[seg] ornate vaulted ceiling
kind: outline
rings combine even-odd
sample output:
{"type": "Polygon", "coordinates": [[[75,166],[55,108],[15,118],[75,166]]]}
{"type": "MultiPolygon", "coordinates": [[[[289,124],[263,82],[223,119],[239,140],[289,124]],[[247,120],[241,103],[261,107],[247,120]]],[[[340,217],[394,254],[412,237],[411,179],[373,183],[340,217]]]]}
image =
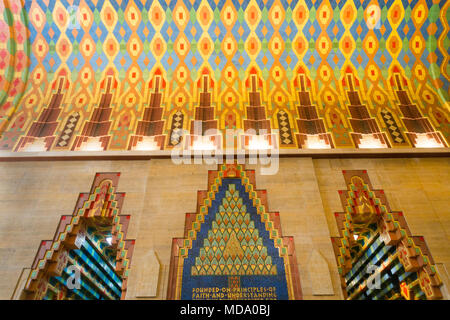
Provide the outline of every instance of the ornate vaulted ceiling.
{"type": "Polygon", "coordinates": [[[450,142],[449,103],[450,2],[443,0],[318,1],[270,0],[99,1],[1,0],[0,8],[0,150],[20,151],[78,150],[165,150],[181,144],[185,148],[223,148],[225,129],[255,130],[259,134],[240,133],[236,143],[239,148],[251,148],[254,141],[282,149],[353,148],[447,147],[450,142]]]}

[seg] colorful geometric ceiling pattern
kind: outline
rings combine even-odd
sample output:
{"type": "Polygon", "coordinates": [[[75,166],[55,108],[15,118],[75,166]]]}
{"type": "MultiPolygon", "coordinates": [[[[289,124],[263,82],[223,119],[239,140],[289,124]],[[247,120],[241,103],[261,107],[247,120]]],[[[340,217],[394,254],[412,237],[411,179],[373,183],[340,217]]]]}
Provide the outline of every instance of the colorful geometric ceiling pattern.
{"type": "Polygon", "coordinates": [[[78,0],[68,1],[32,0],[2,0],[0,6],[0,150],[24,151],[71,150],[130,150],[169,149],[182,142],[186,149],[206,140],[217,148],[223,147],[224,141],[203,130],[243,129],[268,130],[270,144],[283,148],[447,147],[450,142],[450,25],[450,3],[445,0],[328,0],[324,1],[264,0],[186,0],[130,1],[78,0]],[[200,134],[193,127],[200,122],[203,128],[200,134]],[[188,131],[188,136],[180,137],[183,129],[188,131]],[[272,139],[275,128],[280,133],[272,139]]]}

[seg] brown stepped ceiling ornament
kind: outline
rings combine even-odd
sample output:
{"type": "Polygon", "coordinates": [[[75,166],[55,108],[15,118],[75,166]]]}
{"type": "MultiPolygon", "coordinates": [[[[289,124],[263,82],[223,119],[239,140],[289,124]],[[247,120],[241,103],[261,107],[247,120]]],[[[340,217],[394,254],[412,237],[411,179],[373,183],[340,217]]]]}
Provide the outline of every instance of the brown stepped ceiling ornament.
{"type": "Polygon", "coordinates": [[[402,77],[398,68],[394,68],[394,74],[389,83],[395,88],[395,92],[399,100],[399,107],[403,117],[402,119],[407,130],[406,134],[414,147],[425,147],[429,146],[436,147],[448,147],[440,132],[437,132],[434,128],[429,119],[423,116],[416,104],[413,104],[406,89],[403,87],[407,86],[407,80],[402,77]]]}
{"type": "Polygon", "coordinates": [[[359,91],[358,93],[359,80],[354,75],[352,69],[348,66],[343,81],[343,86],[348,88],[347,93],[348,99],[350,103],[348,107],[350,114],[350,123],[353,129],[351,135],[356,147],[359,148],[388,148],[390,145],[385,133],[381,132],[376,120],[370,115],[366,105],[362,104],[359,91]]]}
{"type": "Polygon", "coordinates": [[[172,244],[167,299],[185,300],[208,299],[228,300],[241,299],[302,299],[302,294],[293,237],[283,236],[281,228],[280,216],[279,212],[269,212],[267,208],[267,190],[257,190],[255,186],[255,170],[245,170],[244,165],[232,164],[218,165],[218,170],[209,170],[208,175],[208,190],[197,192],[197,213],[186,213],[184,234],[184,238],[173,238],[172,244]]]}
{"type": "Polygon", "coordinates": [[[297,111],[299,118],[297,121],[299,132],[297,135],[296,134],[299,148],[334,148],[333,141],[330,134],[326,131],[323,119],[319,118],[317,111],[316,106],[312,104],[311,95],[310,91],[307,90],[307,87],[311,87],[311,80],[306,75],[303,69],[300,69],[298,77],[295,82],[296,86],[299,87],[298,96],[300,103],[297,107],[297,111]]]}
{"type": "MultiPolygon", "coordinates": [[[[122,286],[117,297],[124,299],[126,294],[128,277],[135,240],[126,239],[127,232],[131,216],[121,214],[125,193],[116,192],[121,173],[96,173],[90,193],[80,193],[73,215],[62,215],[53,239],[42,241],[33,262],[24,287],[19,299],[29,299],[42,300],[46,295],[48,290],[56,291],[50,280],[54,277],[61,277],[65,269],[77,261],[70,257],[73,250],[81,249],[85,241],[92,243],[91,235],[87,233],[88,228],[96,231],[96,235],[106,232],[110,238],[105,248],[98,245],[91,246],[98,255],[108,249],[115,260],[115,265],[111,268],[120,278],[122,286]]],[[[99,278],[90,274],[92,270],[89,264],[81,267],[81,275],[91,286],[96,288],[100,296],[105,299],[112,299],[110,292],[99,282],[99,278]]],[[[57,299],[65,299],[69,291],[66,286],[58,284],[60,289],[57,295],[57,299]]]]}
{"type": "Polygon", "coordinates": [[[101,97],[98,106],[93,109],[90,120],[86,121],[81,134],[77,136],[71,150],[102,151],[107,149],[111,137],[109,133],[112,122],[110,118],[113,109],[113,105],[112,101],[114,92],[117,88],[118,83],[115,78],[113,70],[109,69],[106,73],[106,78],[100,83],[101,97]]]}
{"type": "Polygon", "coordinates": [[[199,99],[199,104],[195,110],[195,120],[191,120],[190,127],[190,134],[186,139],[187,148],[198,149],[206,148],[216,150],[222,147],[221,137],[218,133],[218,121],[215,117],[215,108],[212,104],[212,90],[214,90],[214,82],[208,69],[204,68],[197,83],[198,88],[200,88],[199,99]]]}
{"type": "Polygon", "coordinates": [[[340,199],[345,212],[334,213],[340,236],[331,238],[341,279],[344,296],[348,299],[375,299],[394,299],[403,297],[409,300],[414,292],[416,298],[437,299],[442,299],[440,288],[442,283],[435,267],[435,263],[423,237],[412,235],[402,212],[395,212],[391,210],[383,190],[374,190],[366,170],[344,170],[343,175],[348,189],[339,191],[340,199]],[[379,274],[382,280],[390,284],[385,288],[381,287],[374,291],[368,284],[368,274],[364,267],[369,261],[377,267],[375,274],[379,274]]]}
{"type": "Polygon", "coordinates": [[[161,105],[163,101],[163,95],[161,91],[166,88],[166,81],[163,79],[161,70],[158,68],[155,72],[153,79],[149,82],[149,87],[152,91],[149,95],[149,99],[148,103],[144,104],[144,113],[142,119],[138,121],[136,132],[136,134],[131,137],[128,150],[161,150],[164,148],[165,138],[163,131],[165,122],[162,118],[164,109],[161,105]]]}
{"type": "Polygon", "coordinates": [[[276,140],[273,134],[271,134],[271,128],[270,121],[266,117],[266,112],[265,107],[262,103],[261,92],[263,88],[263,81],[259,76],[256,69],[253,67],[250,71],[250,75],[245,82],[246,89],[249,89],[249,104],[246,108],[246,119],[244,119],[244,128],[245,134],[243,135],[241,143],[244,148],[251,148],[252,141],[256,141],[259,145],[263,144],[269,148],[275,147],[276,140]]]}
{"type": "Polygon", "coordinates": [[[34,151],[48,151],[51,147],[55,139],[56,139],[55,132],[59,123],[58,120],[60,114],[62,110],[63,98],[69,87],[69,81],[67,81],[67,74],[64,68],[59,73],[56,80],[53,83],[51,90],[51,98],[48,107],[44,108],[37,121],[34,121],[25,137],[21,137],[14,151],[21,151],[25,150],[34,151]]]}

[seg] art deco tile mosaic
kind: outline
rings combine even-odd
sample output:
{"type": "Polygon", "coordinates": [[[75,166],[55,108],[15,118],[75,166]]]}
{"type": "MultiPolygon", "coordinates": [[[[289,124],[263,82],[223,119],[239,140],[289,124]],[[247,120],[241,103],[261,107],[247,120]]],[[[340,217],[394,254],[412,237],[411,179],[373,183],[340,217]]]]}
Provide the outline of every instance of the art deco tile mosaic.
{"type": "Polygon", "coordinates": [[[345,212],[335,212],[340,237],[332,237],[332,242],[341,279],[341,284],[345,298],[356,300],[368,299],[373,300],[389,299],[394,300],[402,298],[407,300],[428,299],[442,299],[442,281],[437,271],[436,265],[423,236],[413,236],[402,212],[394,211],[390,208],[384,190],[374,190],[366,170],[343,170],[343,175],[347,185],[347,190],[339,190],[340,199],[345,212]],[[377,277],[378,284],[372,285],[373,277],[377,277]]]}
{"type": "Polygon", "coordinates": [[[185,238],[173,238],[167,298],[172,299],[199,300],[231,300],[235,299],[254,300],[275,300],[300,299],[302,295],[293,237],[283,236],[280,219],[280,213],[267,211],[267,190],[258,190],[255,186],[255,171],[246,169],[241,165],[232,164],[228,165],[219,165],[218,170],[210,170],[208,176],[208,191],[198,191],[197,213],[187,214],[185,224],[185,238]]]}
{"type": "Polygon", "coordinates": [[[450,140],[449,107],[450,2],[443,0],[322,0],[186,0],[130,1],[78,0],[68,1],[32,0],[2,0],[0,7],[0,150],[21,151],[74,150],[122,150],[169,149],[182,142],[187,148],[199,143],[210,143],[215,149],[224,146],[219,134],[227,129],[264,129],[275,136],[281,149],[292,148],[447,147],[450,140]],[[202,123],[201,134],[194,129],[196,123],[202,123]],[[208,129],[219,133],[204,133],[208,129]],[[183,128],[189,135],[180,134],[183,128]]]}

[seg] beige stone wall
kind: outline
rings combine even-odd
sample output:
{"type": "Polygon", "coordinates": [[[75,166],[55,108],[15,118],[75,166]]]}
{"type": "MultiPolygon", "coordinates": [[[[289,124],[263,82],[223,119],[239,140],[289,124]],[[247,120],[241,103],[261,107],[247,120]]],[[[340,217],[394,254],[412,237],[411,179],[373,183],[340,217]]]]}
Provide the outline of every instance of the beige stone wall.
{"type": "MultiPolygon", "coordinates": [[[[119,184],[119,191],[127,193],[122,213],[132,215],[128,238],[137,238],[129,280],[127,299],[133,299],[150,291],[158,300],[166,297],[172,237],[183,237],[185,213],[196,212],[197,190],[207,189],[207,171],[217,166],[195,165],[176,166],[169,160],[146,161],[69,161],[0,163],[0,299],[10,299],[22,268],[30,266],[41,240],[52,238],[61,214],[71,214],[79,193],[89,191],[95,172],[118,171],[122,173],[119,184]],[[145,276],[148,269],[157,270],[160,266],[159,278],[145,276]]],[[[338,235],[333,213],[342,210],[337,191],[346,188],[341,170],[367,169],[374,187],[384,189],[392,208],[403,211],[413,234],[424,236],[436,261],[443,269],[450,270],[450,245],[449,238],[450,224],[449,187],[450,159],[348,159],[314,160],[310,158],[280,158],[280,168],[277,175],[268,176],[260,174],[257,166],[251,164],[246,167],[256,169],[256,184],[258,189],[267,189],[269,210],[280,212],[283,234],[294,238],[303,294],[305,299],[337,299],[342,298],[334,255],[329,237],[338,235]]]]}
{"type": "Polygon", "coordinates": [[[172,238],[184,236],[185,213],[196,213],[197,195],[197,190],[207,190],[207,180],[208,170],[215,170],[218,166],[194,165],[175,165],[169,160],[152,160],[149,165],[144,200],[144,208],[138,218],[133,217],[131,223],[136,232],[128,236],[136,238],[136,242],[127,290],[127,299],[135,299],[139,294],[141,283],[147,281],[145,277],[145,265],[141,262],[150,250],[154,250],[160,264],[160,274],[158,283],[150,284],[157,287],[155,299],[166,299],[172,241],[172,238]]]}

